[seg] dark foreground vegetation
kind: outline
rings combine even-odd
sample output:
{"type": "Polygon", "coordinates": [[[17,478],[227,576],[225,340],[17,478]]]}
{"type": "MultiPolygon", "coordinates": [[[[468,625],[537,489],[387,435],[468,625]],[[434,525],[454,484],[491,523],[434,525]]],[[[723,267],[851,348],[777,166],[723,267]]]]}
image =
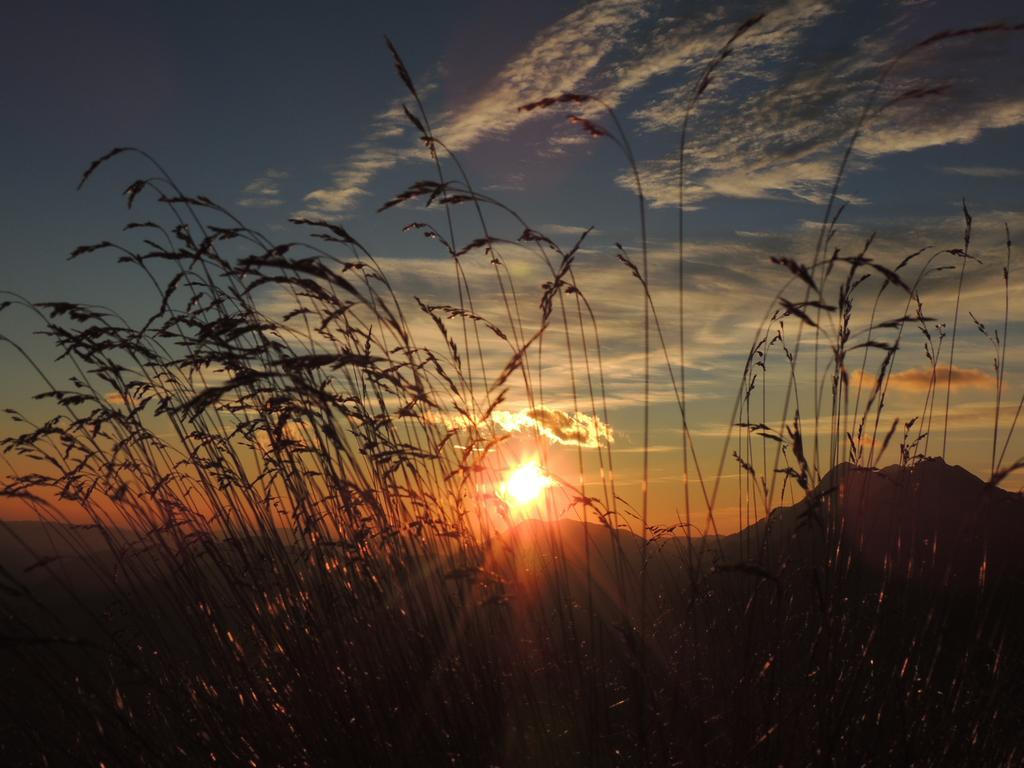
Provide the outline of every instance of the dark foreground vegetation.
{"type": "Polygon", "coordinates": [[[910,469],[866,470],[843,465],[809,501],[778,511],[754,530],[719,538],[666,537],[650,545],[631,533],[579,522],[526,522],[480,547],[422,531],[333,543],[317,552],[282,533],[188,544],[172,531],[143,538],[123,530],[106,530],[124,549],[113,555],[105,538],[53,524],[23,523],[8,526],[0,550],[9,579],[3,669],[7,726],[2,743],[7,764],[155,764],[364,765],[391,764],[632,764],[644,753],[653,764],[744,765],[861,764],[1014,765],[1024,704],[1024,622],[1018,608],[1024,596],[1024,566],[1017,550],[1024,523],[1024,501],[939,460],[927,460],[910,469]],[[643,648],[638,637],[641,564],[646,562],[649,624],[643,648]],[[41,568],[19,545],[61,560],[41,568]],[[337,559],[336,568],[317,567],[316,556],[337,559]]]}
{"type": "MultiPolygon", "coordinates": [[[[579,377],[581,410],[607,419],[598,333],[600,314],[572,272],[577,246],[566,250],[475,189],[429,126],[410,76],[396,55],[397,70],[418,108],[407,113],[437,164],[438,178],[417,182],[391,202],[473,210],[482,231],[459,247],[452,227],[418,223],[449,257],[460,303],[436,307],[397,296],[368,251],[339,224],[299,219],[317,241],[273,244],[206,198],[186,196],[156,164],[125,189],[129,206],[145,199],[163,213],[128,224],[130,241],[78,248],[75,258],[110,252],[151,278],[157,294],[150,318],[133,324],[107,308],[5,298],[5,313],[32,312],[73,370],[39,395],[54,411],[41,423],[10,409],[19,432],[2,445],[17,466],[3,486],[35,519],[0,525],[0,763],[12,765],[1008,765],[1021,763],[1020,724],[1024,719],[1024,580],[1024,500],[999,487],[1013,426],[996,424],[988,482],[926,454],[928,432],[949,414],[942,367],[958,333],[927,316],[919,286],[932,270],[971,263],[971,218],[966,207],[963,244],[882,265],[865,247],[849,255],[834,243],[837,212],[828,206],[817,250],[802,261],[779,255],[780,274],[789,278],[753,343],[741,378],[728,448],[760,504],[740,534],[714,536],[712,483],[700,480],[704,506],[685,498],[686,526],[663,528],[622,502],[608,478],[589,492],[569,488],[564,520],[512,523],[501,499],[478,492],[501,468],[502,435],[486,419],[515,385],[534,397],[545,330],[562,326],[579,377]],[[890,428],[883,397],[905,330],[924,337],[933,378],[919,416],[890,428]],[[487,258],[506,317],[485,319],[474,311],[462,262],[487,258]],[[538,297],[517,290],[502,253],[513,242],[534,250],[551,271],[538,297]],[[426,347],[412,335],[410,314],[429,315],[444,343],[426,347]],[[815,434],[792,406],[810,370],[815,434]],[[895,294],[906,308],[897,320],[875,318],[879,301],[895,294]],[[780,401],[757,398],[771,372],[784,386],[780,401]],[[485,374],[484,350],[504,347],[504,367],[485,374]],[[492,233],[491,214],[517,229],[507,240],[492,233]],[[847,360],[878,375],[853,381],[847,360]],[[874,469],[889,446],[898,463],[874,469]],[[782,507],[786,485],[802,500],[782,507]]],[[[656,307],[649,301],[643,219],[637,252],[618,254],[637,292],[649,383],[653,365],[670,354],[656,307]]],[[[525,107],[586,109],[573,119],[596,139],[615,142],[635,170],[627,137],[593,96],[565,93],[525,107]]],[[[709,79],[754,20],[740,28],[692,88],[694,109],[709,79]]],[[[686,438],[685,369],[669,367],[686,438]]],[[[1005,330],[992,336],[1001,399],[1007,349],[1005,330]]],[[[885,92],[883,80],[864,116],[904,95],[885,92]]],[[[697,476],[698,460],[684,438],[680,465],[697,476]]],[[[86,178],[117,155],[149,159],[120,148],[89,168],[86,178]]],[[[611,479],[612,449],[604,445],[600,458],[611,479]]]]}

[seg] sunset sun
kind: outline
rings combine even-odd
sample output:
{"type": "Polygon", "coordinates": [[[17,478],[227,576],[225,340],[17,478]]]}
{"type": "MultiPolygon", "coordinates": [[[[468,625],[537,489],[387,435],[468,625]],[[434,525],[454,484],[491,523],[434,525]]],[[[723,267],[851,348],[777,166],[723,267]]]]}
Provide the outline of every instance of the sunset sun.
{"type": "Polygon", "coordinates": [[[499,495],[514,511],[521,511],[539,502],[543,496],[544,490],[553,484],[552,480],[544,471],[536,460],[529,460],[510,469],[500,487],[499,495]]]}

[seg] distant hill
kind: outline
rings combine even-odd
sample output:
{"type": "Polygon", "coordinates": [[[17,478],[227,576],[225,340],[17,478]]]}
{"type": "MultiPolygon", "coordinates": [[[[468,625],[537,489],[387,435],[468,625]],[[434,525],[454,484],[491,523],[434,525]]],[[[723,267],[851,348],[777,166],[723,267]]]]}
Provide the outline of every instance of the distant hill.
{"type": "Polygon", "coordinates": [[[995,579],[1019,580],[1024,574],[1024,560],[1020,553],[1020,542],[1024,540],[1024,496],[990,485],[963,468],[933,457],[908,467],[892,466],[878,470],[842,464],[830,471],[808,497],[795,506],[780,508],[752,528],[723,540],[723,549],[735,553],[742,539],[758,541],[763,561],[779,569],[810,553],[824,554],[815,543],[826,539],[811,532],[828,532],[837,552],[864,568],[912,580],[925,579],[934,586],[966,587],[995,579]]]}
{"type": "Polygon", "coordinates": [[[95,527],[26,520],[0,521],[0,564],[12,570],[22,570],[44,558],[67,558],[103,551],[109,548],[105,534],[95,527]]]}

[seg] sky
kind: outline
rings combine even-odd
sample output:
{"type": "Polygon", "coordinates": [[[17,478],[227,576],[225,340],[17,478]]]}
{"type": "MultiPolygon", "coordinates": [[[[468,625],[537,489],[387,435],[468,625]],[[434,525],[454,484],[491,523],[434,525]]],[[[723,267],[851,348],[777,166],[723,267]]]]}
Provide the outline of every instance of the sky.
{"type": "MultiPolygon", "coordinates": [[[[677,363],[677,173],[679,128],[699,74],[742,21],[765,13],[716,71],[689,124],[685,190],[688,421],[704,468],[727,481],[722,508],[740,504],[739,466],[729,459],[718,468],[745,359],[775,294],[791,275],[771,257],[810,261],[839,163],[883,70],[901,53],[942,30],[1024,21],[1019,2],[776,0],[758,3],[609,0],[513,3],[14,3],[6,9],[0,47],[5,82],[0,94],[0,287],[35,300],[73,300],[114,306],[142,318],[155,299],[136,276],[106,260],[65,260],[76,245],[112,238],[129,218],[119,192],[142,172],[139,159],[117,158],[78,192],[75,185],[89,161],[115,146],[139,146],[158,159],[184,190],[213,198],[276,241],[294,237],[288,217],[303,215],[340,222],[376,255],[402,296],[453,302],[450,258],[434,243],[402,228],[413,220],[441,221],[414,202],[377,213],[377,208],[415,180],[433,177],[431,160],[401,108],[412,103],[383,40],[388,35],[405,60],[438,136],[458,155],[475,188],[499,199],[531,226],[568,248],[590,226],[576,260],[576,280],[598,314],[608,410],[597,414],[604,447],[612,435],[623,494],[637,493],[644,453],[659,516],[670,521],[679,509],[681,427],[671,377],[661,362],[677,363]],[[644,193],[651,299],[668,342],[664,354],[655,342],[648,404],[653,416],[646,452],[643,437],[643,300],[638,283],[616,258],[617,242],[638,264],[642,248],[634,177],[617,146],[565,119],[572,111],[610,130],[610,116],[588,105],[519,112],[518,105],[566,92],[601,95],[627,134],[644,193]]],[[[844,208],[834,244],[853,256],[874,232],[870,255],[891,266],[922,247],[929,253],[962,245],[964,199],[973,217],[972,261],[965,275],[953,381],[949,458],[981,474],[990,470],[994,385],[991,347],[965,312],[991,327],[1001,327],[1006,236],[1024,226],[1024,31],[994,31],[917,48],[893,66],[853,150],[838,194],[844,208]]],[[[885,418],[908,420],[921,410],[922,340],[915,335],[896,362],[885,418]]],[[[552,350],[537,365],[546,378],[545,405],[564,414],[587,412],[570,394],[575,362],[552,350]]],[[[525,304],[535,316],[546,273],[526,247],[510,245],[502,253],[525,304]]],[[[1023,318],[1011,310],[1007,360],[1007,423],[1024,387],[1023,318]]],[[[463,258],[481,316],[502,320],[488,260],[480,253],[463,258]]],[[[952,323],[957,271],[936,273],[922,283],[925,314],[952,323]]],[[[0,354],[5,398],[22,403],[38,384],[9,351],[0,354]]],[[[45,361],[48,352],[24,318],[0,314],[0,329],[45,361]]],[[[496,235],[516,241],[523,226],[497,210],[488,222],[496,235]]],[[[461,245],[482,234],[471,215],[459,210],[455,220],[461,245]]],[[[901,316],[900,298],[888,292],[878,304],[879,315],[901,316]]],[[[506,429],[525,402],[512,393],[505,413],[506,429]]],[[[1024,297],[1011,276],[1011,308],[1024,297]]],[[[878,362],[872,357],[860,379],[868,381],[878,362]]],[[[783,396],[777,383],[765,402],[783,396]]]]}

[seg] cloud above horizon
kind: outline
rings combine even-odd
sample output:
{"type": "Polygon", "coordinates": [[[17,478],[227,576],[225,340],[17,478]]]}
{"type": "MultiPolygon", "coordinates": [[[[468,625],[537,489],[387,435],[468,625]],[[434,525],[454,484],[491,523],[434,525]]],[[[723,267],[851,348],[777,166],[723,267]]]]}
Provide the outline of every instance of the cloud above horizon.
{"type": "Polygon", "coordinates": [[[964,176],[980,178],[1012,178],[1024,175],[1024,170],[1011,168],[984,166],[945,166],[942,170],[946,173],[964,176]]]}
{"type": "Polygon", "coordinates": [[[236,203],[242,207],[255,208],[275,207],[283,204],[280,187],[280,182],[288,177],[288,172],[281,170],[270,168],[261,176],[248,183],[242,191],[242,196],[236,203]]]}
{"type": "Polygon", "coordinates": [[[992,373],[974,368],[964,368],[954,365],[938,365],[934,370],[924,367],[908,369],[892,373],[888,380],[889,387],[906,392],[921,393],[926,392],[933,386],[943,388],[948,384],[954,391],[969,389],[995,388],[996,378],[992,373]]]}
{"type": "MultiPolygon", "coordinates": [[[[642,0],[600,0],[566,16],[553,26],[538,33],[525,51],[502,68],[491,81],[488,88],[468,105],[446,111],[435,120],[434,131],[452,151],[466,150],[481,140],[506,134],[535,115],[516,111],[518,105],[552,94],[574,90],[584,82],[619,43],[619,35],[628,32],[650,13],[649,3],[642,0]]],[[[398,136],[405,137],[407,124],[399,100],[375,119],[368,139],[356,147],[354,155],[333,178],[330,186],[312,191],[305,196],[306,204],[322,215],[348,212],[359,199],[369,194],[367,187],[379,171],[392,167],[401,161],[430,158],[423,146],[410,146],[407,138],[398,147],[387,141],[398,136]]],[[[434,88],[429,82],[425,87],[417,85],[418,90],[426,92],[434,88]]]]}
{"type": "Polygon", "coordinates": [[[614,442],[613,429],[598,417],[579,412],[571,412],[547,406],[539,405],[518,410],[494,409],[483,423],[475,423],[463,413],[454,414],[434,412],[426,413],[426,420],[442,424],[449,429],[463,429],[487,425],[507,433],[534,433],[557,445],[597,448],[614,442]]]}
{"type": "Polygon", "coordinates": [[[561,445],[577,445],[589,448],[596,448],[615,441],[611,428],[598,417],[579,412],[571,413],[543,406],[538,406],[514,412],[497,410],[492,416],[492,420],[506,432],[521,432],[534,430],[552,442],[561,445]]]}
{"type": "MultiPolygon", "coordinates": [[[[922,36],[908,37],[907,12],[879,2],[880,32],[870,36],[841,39],[808,62],[807,47],[828,23],[840,22],[853,6],[839,0],[779,0],[769,4],[765,18],[742,37],[703,96],[691,127],[684,199],[690,206],[712,197],[797,199],[821,204],[827,197],[843,149],[883,69],[896,53],[922,36]]],[[[598,93],[610,106],[625,109],[643,134],[679,131],[694,79],[741,22],[764,8],[750,1],[731,5],[729,11],[713,5],[675,18],[651,0],[600,0],[573,12],[536,34],[524,50],[496,72],[481,92],[436,115],[433,131],[454,151],[466,151],[484,140],[503,137],[546,112],[517,112],[520,104],[565,92],[598,93]]],[[[1024,98],[1012,86],[1013,73],[1024,66],[1024,53],[1006,42],[1009,32],[948,42],[907,57],[893,73],[878,102],[890,106],[869,118],[852,161],[855,168],[868,167],[882,155],[977,140],[985,129],[1024,125],[1024,98]],[[951,66],[941,55],[955,48],[958,67],[951,66]],[[993,69],[994,48],[1006,59],[993,69]],[[926,96],[899,98],[909,91],[926,92],[926,96]]],[[[424,148],[413,143],[398,99],[374,119],[369,135],[327,185],[306,194],[306,205],[321,215],[348,214],[367,195],[377,174],[400,163],[430,159],[424,148]]],[[[677,152],[640,163],[645,192],[655,207],[677,203],[677,152]]],[[[587,141],[577,127],[556,120],[541,155],[562,154],[587,141]]],[[[632,189],[633,178],[623,174],[618,184],[632,189]]],[[[600,119],[600,112],[583,110],[588,118],[600,119]]],[[[424,91],[444,86],[432,80],[424,91]]],[[[565,117],[554,109],[548,119],[565,117]]],[[[849,202],[865,202],[852,194],[849,202]]]]}

